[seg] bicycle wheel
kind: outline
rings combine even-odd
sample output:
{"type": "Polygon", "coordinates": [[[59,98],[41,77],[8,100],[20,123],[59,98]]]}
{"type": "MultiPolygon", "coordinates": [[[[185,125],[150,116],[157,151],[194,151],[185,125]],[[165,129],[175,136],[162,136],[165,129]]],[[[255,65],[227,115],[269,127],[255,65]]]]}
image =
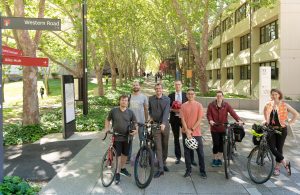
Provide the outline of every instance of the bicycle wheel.
{"type": "Polygon", "coordinates": [[[265,147],[257,146],[250,152],[250,154],[248,158],[247,167],[248,173],[252,181],[258,184],[261,184],[266,182],[271,176],[273,172],[274,166],[274,158],[269,148],[265,147]]]}
{"type": "Polygon", "coordinates": [[[228,140],[226,139],[224,139],[223,147],[223,151],[224,165],[225,176],[227,180],[229,177],[229,167],[230,163],[229,165],[230,161],[229,163],[230,160],[228,156],[228,146],[229,148],[228,140]]]}
{"type": "Polygon", "coordinates": [[[134,175],[136,183],[139,188],[146,188],[150,183],[152,179],[154,170],[154,166],[153,153],[151,149],[145,146],[143,146],[138,152],[136,156],[134,167],[134,175]]]}
{"type": "Polygon", "coordinates": [[[100,175],[103,186],[106,187],[110,186],[114,180],[117,169],[118,161],[116,150],[112,147],[105,152],[105,153],[102,159],[101,164],[101,168],[100,175]]]}

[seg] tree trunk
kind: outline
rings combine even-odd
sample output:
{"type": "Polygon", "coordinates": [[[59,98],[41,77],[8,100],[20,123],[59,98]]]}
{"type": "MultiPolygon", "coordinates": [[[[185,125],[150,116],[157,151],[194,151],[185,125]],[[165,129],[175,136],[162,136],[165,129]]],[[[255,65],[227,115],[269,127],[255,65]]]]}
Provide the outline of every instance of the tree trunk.
{"type": "MultiPolygon", "coordinates": [[[[37,85],[38,67],[26,66],[23,69],[23,125],[30,125],[39,123],[39,107],[38,94],[37,85]]],[[[41,36],[41,32],[39,31],[36,32],[35,40],[33,41],[30,37],[29,32],[24,30],[19,30],[17,34],[20,42],[20,45],[23,51],[25,56],[36,57],[36,51],[40,36],[41,36]]],[[[24,8],[24,0],[16,0],[14,5],[15,9],[15,17],[25,17],[24,8]]],[[[39,6],[40,11],[38,16],[43,16],[43,15],[44,7],[44,0],[41,0],[39,6]]]]}
{"type": "Polygon", "coordinates": [[[104,96],[104,91],[103,80],[102,82],[103,78],[103,70],[104,66],[100,67],[100,65],[99,64],[95,64],[94,67],[97,80],[98,87],[97,88],[97,95],[100,96],[104,96]]]}
{"type": "Polygon", "coordinates": [[[44,79],[43,84],[44,82],[45,92],[48,97],[51,93],[49,85],[49,79],[50,71],[50,67],[48,67],[48,69],[47,67],[44,75],[44,79]]]}
{"type": "MultiPolygon", "coordinates": [[[[203,94],[204,94],[208,92],[208,88],[205,69],[205,64],[203,64],[200,54],[196,46],[196,42],[193,36],[191,28],[189,25],[187,20],[179,6],[177,0],[172,0],[172,4],[179,18],[182,25],[187,32],[187,36],[190,46],[190,47],[195,58],[195,62],[198,67],[199,65],[200,89],[203,94]]],[[[205,0],[207,1],[209,0],[205,0]]]]}

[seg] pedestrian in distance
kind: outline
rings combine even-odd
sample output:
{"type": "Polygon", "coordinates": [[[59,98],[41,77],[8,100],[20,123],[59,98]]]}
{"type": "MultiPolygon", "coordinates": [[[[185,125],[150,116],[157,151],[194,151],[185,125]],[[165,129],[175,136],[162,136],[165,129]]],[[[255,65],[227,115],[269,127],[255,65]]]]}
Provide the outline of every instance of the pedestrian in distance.
{"type": "Polygon", "coordinates": [[[240,124],[242,125],[243,123],[240,118],[232,108],[229,103],[224,101],[224,96],[223,92],[219,90],[219,91],[216,92],[216,100],[210,103],[207,109],[207,119],[209,123],[210,127],[213,144],[213,159],[211,165],[213,167],[217,167],[222,166],[223,150],[223,137],[225,134],[225,128],[224,123],[228,123],[228,113],[240,124]]]}
{"type": "Polygon", "coordinates": [[[288,175],[291,175],[291,163],[286,161],[283,155],[283,148],[287,134],[287,125],[293,125],[298,117],[299,117],[299,113],[293,108],[288,104],[282,100],[283,96],[282,92],[278,89],[271,89],[270,94],[272,99],[265,105],[264,110],[264,119],[263,123],[270,126],[274,129],[281,132],[281,134],[275,133],[271,135],[268,139],[268,143],[271,151],[275,157],[276,163],[274,171],[274,176],[280,176],[280,167],[282,164],[285,168],[288,175]],[[288,113],[291,113],[292,117],[291,120],[288,120],[288,113]]]}
{"type": "MultiPolygon", "coordinates": [[[[131,109],[135,115],[137,120],[138,130],[138,132],[140,144],[141,147],[141,144],[144,139],[144,132],[145,126],[144,128],[145,123],[148,119],[148,100],[147,96],[141,93],[140,90],[141,89],[140,84],[138,81],[134,81],[132,87],[132,94],[130,94],[129,99],[129,109],[131,109]]],[[[130,161],[132,150],[132,139],[129,143],[129,153],[127,163],[131,162],[130,161]]]]}
{"type": "Polygon", "coordinates": [[[166,165],[166,161],[168,154],[168,147],[169,135],[170,131],[168,117],[169,117],[170,109],[170,100],[168,96],[163,95],[163,87],[161,83],[157,83],[155,86],[155,95],[151,96],[149,99],[149,111],[150,121],[160,124],[160,130],[159,130],[154,134],[154,138],[156,150],[156,155],[158,162],[158,171],[154,174],[154,178],[157,178],[164,174],[164,172],[168,172],[169,170],[166,165]]]}
{"type": "MultiPolygon", "coordinates": [[[[174,82],[175,88],[175,92],[171,93],[168,97],[170,98],[170,108],[171,106],[170,113],[170,117],[169,121],[171,125],[174,138],[175,158],[176,156],[175,164],[179,164],[180,162],[181,156],[181,152],[180,143],[179,139],[182,126],[180,115],[180,109],[181,105],[187,101],[186,93],[182,91],[182,83],[179,79],[174,82]]],[[[192,149],[191,151],[191,159],[192,165],[197,166],[197,164],[194,160],[194,153],[192,149]]]]}
{"type": "Polygon", "coordinates": [[[44,88],[41,86],[39,91],[40,91],[41,98],[43,99],[44,92],[44,88]]]}
{"type": "Polygon", "coordinates": [[[201,103],[197,102],[195,99],[195,92],[194,88],[189,88],[187,91],[187,95],[188,101],[182,104],[180,112],[181,119],[183,128],[182,129],[183,136],[184,154],[185,158],[186,170],[184,177],[188,177],[191,176],[192,169],[191,166],[191,150],[195,150],[197,153],[199,161],[200,177],[206,179],[207,177],[205,169],[204,152],[202,138],[200,125],[204,114],[203,108],[201,103]]]}
{"type": "Polygon", "coordinates": [[[110,129],[110,124],[112,121],[112,127],[113,131],[126,136],[115,136],[114,148],[116,149],[117,154],[118,158],[118,162],[116,174],[115,179],[116,184],[119,184],[120,180],[120,173],[126,176],[130,177],[131,175],[125,167],[125,165],[127,158],[129,150],[129,138],[130,136],[134,136],[137,132],[136,118],[132,110],[128,109],[128,96],[126,95],[121,95],[119,98],[119,107],[116,107],[111,110],[108,115],[107,119],[105,121],[105,132],[108,132],[110,129]]]}

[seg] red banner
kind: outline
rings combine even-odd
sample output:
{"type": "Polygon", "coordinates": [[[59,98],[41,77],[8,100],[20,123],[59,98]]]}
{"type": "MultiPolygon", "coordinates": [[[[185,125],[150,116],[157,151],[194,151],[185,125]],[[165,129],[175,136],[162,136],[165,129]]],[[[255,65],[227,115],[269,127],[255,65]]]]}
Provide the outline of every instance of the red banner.
{"type": "Polygon", "coordinates": [[[48,67],[48,58],[35,58],[31,57],[15,56],[3,55],[2,62],[4,64],[15,65],[32,66],[37,66],[48,67]]]}
{"type": "Polygon", "coordinates": [[[23,55],[23,51],[18,49],[16,49],[6,46],[2,46],[2,51],[3,55],[16,56],[21,56],[23,55]]]}

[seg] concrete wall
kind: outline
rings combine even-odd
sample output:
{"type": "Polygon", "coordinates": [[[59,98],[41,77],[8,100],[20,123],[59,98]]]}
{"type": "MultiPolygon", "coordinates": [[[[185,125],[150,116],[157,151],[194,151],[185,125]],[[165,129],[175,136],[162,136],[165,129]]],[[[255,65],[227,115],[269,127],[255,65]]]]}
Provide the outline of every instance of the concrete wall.
{"type": "Polygon", "coordinates": [[[281,67],[279,77],[280,84],[280,88],[283,92],[284,95],[292,98],[296,99],[300,97],[300,87],[298,86],[300,82],[300,35],[300,27],[299,23],[300,13],[300,0],[281,0],[280,5],[280,22],[281,26],[280,31],[280,51],[281,55],[280,60],[280,65],[281,67]]]}

